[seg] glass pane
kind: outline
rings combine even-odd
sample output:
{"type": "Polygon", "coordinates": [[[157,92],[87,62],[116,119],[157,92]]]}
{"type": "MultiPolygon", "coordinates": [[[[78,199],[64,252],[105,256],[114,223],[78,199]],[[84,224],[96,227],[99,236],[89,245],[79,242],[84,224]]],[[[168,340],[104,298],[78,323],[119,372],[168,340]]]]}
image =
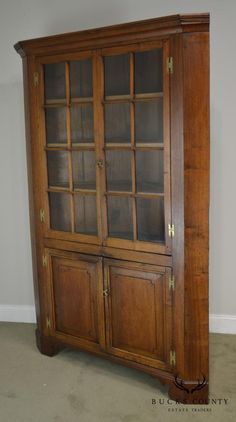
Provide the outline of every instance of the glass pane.
{"type": "Polygon", "coordinates": [[[97,235],[97,223],[96,200],[96,195],[75,195],[74,199],[75,201],[75,231],[79,233],[93,235],[97,235]]]}
{"type": "Polygon", "coordinates": [[[66,99],[65,73],[65,63],[54,63],[52,64],[48,64],[44,65],[44,69],[45,89],[45,96],[46,100],[53,99],[66,99]]]}
{"type": "Polygon", "coordinates": [[[73,182],[74,188],[87,189],[96,189],[96,164],[95,155],[94,151],[72,151],[73,171],[73,182]]]}
{"type": "Polygon", "coordinates": [[[130,108],[129,103],[114,103],[112,104],[105,104],[105,138],[107,142],[113,143],[117,142],[130,143],[130,108]]]}
{"type": "Polygon", "coordinates": [[[116,95],[126,95],[130,93],[130,71],[129,54],[123,54],[125,55],[110,56],[104,57],[105,82],[105,96],[116,95]]]}
{"type": "Polygon", "coordinates": [[[135,131],[136,143],[155,142],[163,142],[163,103],[162,98],[154,101],[140,101],[136,102],[135,107],[135,131]]]}
{"type": "Polygon", "coordinates": [[[138,239],[142,241],[147,241],[152,242],[163,243],[165,240],[164,214],[164,199],[162,198],[155,199],[137,198],[137,217],[138,235],[138,239]]]}
{"type": "Polygon", "coordinates": [[[112,237],[127,239],[133,239],[132,216],[132,205],[131,198],[127,197],[115,196],[110,196],[107,198],[108,212],[108,228],[109,236],[112,237]]]}
{"type": "Polygon", "coordinates": [[[66,108],[62,108],[52,107],[51,108],[47,108],[45,111],[46,129],[46,139],[48,144],[53,143],[67,143],[66,119],[66,108]]]}
{"type": "Polygon", "coordinates": [[[50,218],[50,225],[51,229],[55,230],[64,231],[71,231],[71,224],[70,195],[66,193],[49,192],[49,196],[50,218]]]}
{"type": "Polygon", "coordinates": [[[137,192],[144,192],[163,193],[164,189],[164,182],[163,159],[163,150],[159,150],[155,151],[136,151],[136,184],[137,192]]]}
{"type": "Polygon", "coordinates": [[[131,151],[106,151],[106,166],[107,188],[108,191],[132,191],[132,187],[131,164],[131,151]]]}
{"type": "Polygon", "coordinates": [[[68,161],[68,153],[63,151],[48,151],[47,154],[48,179],[48,185],[51,186],[65,187],[69,187],[68,161]]]}
{"type": "Polygon", "coordinates": [[[92,62],[90,58],[85,60],[75,61],[70,62],[70,83],[71,97],[92,97],[93,93],[92,86],[92,62]]]}
{"type": "Polygon", "coordinates": [[[71,107],[71,138],[73,143],[84,143],[93,142],[94,133],[93,128],[93,104],[82,104],[80,105],[76,105],[71,107]]]}
{"type": "Polygon", "coordinates": [[[135,93],[147,93],[162,92],[163,88],[163,66],[162,49],[158,49],[151,51],[139,52],[135,53],[135,93]]]}

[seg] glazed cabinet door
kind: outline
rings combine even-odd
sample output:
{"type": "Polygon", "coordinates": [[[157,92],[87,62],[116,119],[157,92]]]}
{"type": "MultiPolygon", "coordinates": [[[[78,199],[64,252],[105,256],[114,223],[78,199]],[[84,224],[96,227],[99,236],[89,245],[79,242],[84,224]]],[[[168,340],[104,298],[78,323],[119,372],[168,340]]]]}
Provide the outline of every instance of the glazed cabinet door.
{"type": "Polygon", "coordinates": [[[103,347],[104,339],[103,287],[102,268],[102,263],[101,258],[93,257],[74,253],[60,252],[57,251],[50,253],[51,271],[51,308],[53,325],[52,330],[54,335],[59,338],[71,342],[73,338],[76,344],[87,349],[103,347]]]}
{"type": "Polygon", "coordinates": [[[168,226],[171,222],[170,201],[170,147],[169,74],[167,68],[169,49],[168,41],[158,41],[151,43],[141,43],[137,45],[114,48],[106,48],[102,50],[101,72],[102,86],[101,100],[104,120],[102,127],[103,135],[101,141],[104,145],[105,189],[104,195],[106,220],[105,231],[105,241],[108,246],[167,254],[171,254],[171,242],[169,237],[168,226]]]}
{"type": "Polygon", "coordinates": [[[171,223],[170,160],[170,75],[168,72],[169,43],[166,39],[159,41],[107,48],[73,54],[68,56],[40,57],[38,64],[40,78],[38,102],[39,124],[39,132],[44,172],[42,183],[44,200],[45,237],[83,242],[112,247],[171,255],[171,240],[168,227],[171,223]]]}
{"type": "Polygon", "coordinates": [[[107,324],[107,348],[110,353],[120,357],[154,367],[164,369],[169,368],[169,361],[170,351],[172,347],[172,291],[169,287],[169,280],[171,273],[170,269],[166,268],[121,261],[109,260],[105,260],[105,278],[106,286],[105,293],[107,324]]]}
{"type": "Polygon", "coordinates": [[[94,61],[91,51],[75,54],[71,57],[58,58],[53,56],[40,58],[39,62],[40,86],[40,108],[39,129],[43,155],[45,174],[45,180],[43,180],[45,201],[44,212],[47,229],[45,233],[46,237],[80,241],[96,244],[100,243],[100,229],[101,223],[97,192],[99,181],[99,174],[96,163],[96,147],[98,143],[95,135],[94,98],[94,91],[93,76],[95,72],[94,61]]]}

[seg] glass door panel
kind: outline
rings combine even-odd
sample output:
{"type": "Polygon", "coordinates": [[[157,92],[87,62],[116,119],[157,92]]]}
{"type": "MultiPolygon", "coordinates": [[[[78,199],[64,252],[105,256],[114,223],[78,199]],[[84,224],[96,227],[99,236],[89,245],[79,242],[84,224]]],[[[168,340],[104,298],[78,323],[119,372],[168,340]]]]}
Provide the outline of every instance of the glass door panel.
{"type": "MultiPolygon", "coordinates": [[[[168,82],[164,73],[164,58],[163,47],[145,51],[130,51],[129,53],[107,56],[103,57],[104,73],[104,95],[103,99],[104,115],[105,165],[106,187],[105,193],[108,219],[108,245],[120,247],[121,243],[117,243],[116,238],[137,242],[136,249],[153,251],[154,244],[165,245],[165,209],[169,206],[167,176],[168,172],[167,161],[165,157],[165,146],[168,147],[164,123],[170,116],[163,116],[168,110],[165,105],[170,100],[163,95],[168,82]],[[151,245],[142,246],[145,242],[151,245]],[[110,243],[109,238],[114,238],[110,243]]],[[[132,247],[131,242],[122,245],[132,247]]]]}
{"type": "Polygon", "coordinates": [[[148,150],[143,151],[138,149],[136,152],[136,188],[138,193],[164,193],[164,179],[163,156],[163,150],[156,150],[152,151],[148,150]]]}
{"type": "Polygon", "coordinates": [[[105,87],[105,96],[129,95],[130,91],[130,59],[129,54],[120,55],[108,56],[104,58],[105,87]]]}
{"type": "Polygon", "coordinates": [[[93,96],[92,72],[92,59],[85,59],[87,60],[73,61],[70,62],[70,94],[73,101],[76,98],[89,98],[93,96]]]}
{"type": "Polygon", "coordinates": [[[123,191],[132,192],[132,186],[131,163],[131,151],[117,151],[107,150],[106,153],[106,167],[107,189],[109,191],[123,191]]]}
{"type": "Polygon", "coordinates": [[[49,107],[51,108],[46,108],[45,113],[46,135],[46,140],[47,144],[66,144],[67,142],[67,137],[66,114],[66,108],[64,107],[49,107]]]}
{"type": "Polygon", "coordinates": [[[135,72],[135,94],[153,93],[162,92],[163,90],[163,53],[162,49],[157,49],[155,50],[139,52],[136,52],[134,56],[135,64],[134,62],[135,72]]]}
{"type": "Polygon", "coordinates": [[[97,224],[96,201],[96,195],[79,195],[75,194],[75,232],[88,235],[97,235],[97,224]]]}
{"type": "Polygon", "coordinates": [[[96,168],[95,151],[73,151],[72,154],[73,178],[73,185],[74,189],[81,189],[96,190],[96,168]]]}
{"type": "Polygon", "coordinates": [[[71,218],[70,199],[70,195],[66,193],[56,192],[49,192],[49,197],[50,219],[50,225],[53,230],[62,231],[71,231],[71,218]]]}
{"type": "Polygon", "coordinates": [[[136,143],[163,143],[163,103],[162,98],[156,100],[142,101],[137,101],[135,104],[135,135],[136,143]]]}
{"type": "Polygon", "coordinates": [[[112,237],[124,239],[128,239],[133,240],[132,213],[132,203],[130,197],[118,196],[108,196],[108,233],[110,237],[112,237]]]}
{"type": "Polygon", "coordinates": [[[49,187],[54,187],[69,188],[69,176],[68,157],[68,153],[64,151],[47,151],[47,155],[48,175],[48,181],[49,187]]]}
{"type": "Polygon", "coordinates": [[[47,161],[49,211],[50,217],[50,226],[52,230],[75,233],[81,235],[97,236],[97,211],[96,180],[96,165],[94,135],[93,94],[93,67],[91,57],[79,60],[44,65],[44,71],[45,93],[44,98],[45,120],[45,135],[46,139],[45,146],[47,161]]]}
{"type": "Polygon", "coordinates": [[[58,63],[48,64],[44,65],[44,72],[45,94],[45,98],[46,102],[49,101],[58,100],[62,100],[66,101],[66,94],[65,71],[65,64],[64,62],[62,63],[58,63]]]}
{"type": "Polygon", "coordinates": [[[108,143],[130,143],[130,105],[126,102],[122,103],[109,103],[105,104],[105,141],[108,143]]]}
{"type": "Polygon", "coordinates": [[[72,143],[94,143],[94,126],[93,105],[91,104],[76,104],[71,107],[71,137],[72,143]]]}
{"type": "Polygon", "coordinates": [[[165,241],[165,232],[164,209],[164,198],[153,199],[141,198],[137,198],[137,210],[138,240],[151,242],[164,243],[165,241]]]}

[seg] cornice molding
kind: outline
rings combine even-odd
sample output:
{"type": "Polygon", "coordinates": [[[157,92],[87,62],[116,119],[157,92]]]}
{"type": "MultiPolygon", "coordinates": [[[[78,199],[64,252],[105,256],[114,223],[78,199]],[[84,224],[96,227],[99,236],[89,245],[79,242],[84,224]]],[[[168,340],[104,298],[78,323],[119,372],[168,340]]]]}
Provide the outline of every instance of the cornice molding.
{"type": "Polygon", "coordinates": [[[14,47],[19,54],[23,57],[27,55],[40,55],[54,52],[59,54],[66,51],[83,50],[92,46],[95,48],[101,48],[105,45],[110,45],[123,42],[126,43],[138,41],[138,38],[154,38],[158,36],[167,36],[176,33],[183,32],[208,31],[209,27],[209,13],[202,14],[175,15],[133,22],[98,28],[44,37],[17,42],[14,47]]]}

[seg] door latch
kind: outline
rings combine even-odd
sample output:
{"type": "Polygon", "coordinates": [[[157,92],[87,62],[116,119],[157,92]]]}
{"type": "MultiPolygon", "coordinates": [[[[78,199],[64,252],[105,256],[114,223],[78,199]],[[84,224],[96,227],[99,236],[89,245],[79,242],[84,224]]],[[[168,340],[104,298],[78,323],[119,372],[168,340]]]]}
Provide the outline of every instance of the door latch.
{"type": "Polygon", "coordinates": [[[103,296],[105,297],[109,296],[110,292],[111,291],[107,288],[108,289],[103,290],[103,296]]]}

